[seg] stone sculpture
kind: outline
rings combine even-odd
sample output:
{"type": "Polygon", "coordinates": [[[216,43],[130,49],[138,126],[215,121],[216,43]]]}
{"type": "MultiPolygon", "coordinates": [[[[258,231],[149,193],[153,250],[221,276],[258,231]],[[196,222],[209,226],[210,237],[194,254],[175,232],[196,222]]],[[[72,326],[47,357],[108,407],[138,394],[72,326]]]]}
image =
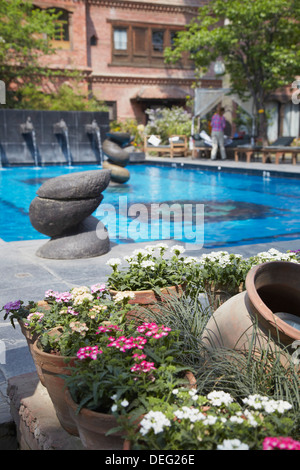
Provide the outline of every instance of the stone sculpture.
{"type": "Polygon", "coordinates": [[[125,183],[129,180],[130,176],[129,171],[125,167],[129,161],[129,153],[125,151],[125,147],[130,143],[131,137],[128,133],[115,132],[113,133],[107,133],[108,138],[104,140],[103,145],[103,151],[106,156],[108,160],[103,162],[103,168],[107,169],[111,171],[111,180],[118,183],[125,183]]]}
{"type": "Polygon", "coordinates": [[[75,259],[93,257],[105,254],[109,251],[110,247],[109,237],[105,227],[97,218],[92,215],[103,199],[102,193],[110,183],[110,170],[90,170],[61,176],[47,180],[37,191],[37,196],[31,203],[29,210],[29,215],[31,223],[36,230],[52,238],[38,249],[36,254],[42,258],[59,259],[75,259]]]}

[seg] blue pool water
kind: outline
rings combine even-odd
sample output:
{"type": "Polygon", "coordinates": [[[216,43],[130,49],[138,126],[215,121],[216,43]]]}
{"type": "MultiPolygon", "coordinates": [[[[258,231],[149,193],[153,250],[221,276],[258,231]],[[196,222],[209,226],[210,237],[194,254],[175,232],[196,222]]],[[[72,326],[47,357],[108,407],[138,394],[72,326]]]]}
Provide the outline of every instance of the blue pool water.
{"type": "MultiPolygon", "coordinates": [[[[133,241],[151,240],[150,228],[147,235],[150,213],[154,205],[165,203],[169,205],[178,202],[194,211],[200,206],[204,208],[204,247],[230,246],[295,239],[300,238],[300,201],[299,180],[279,177],[264,178],[259,175],[234,173],[177,167],[176,168],[150,165],[130,165],[131,178],[126,185],[111,185],[103,193],[104,199],[94,215],[103,221],[108,227],[111,240],[122,243],[126,241],[119,236],[129,224],[133,224],[135,220],[139,220],[140,238],[133,241]],[[130,218],[125,214],[120,214],[120,202],[134,209],[130,218]],[[138,207],[131,204],[141,204],[147,209],[142,213],[137,212],[138,207]],[[108,208],[107,214],[103,214],[102,208],[108,208]],[[111,222],[116,220],[116,226],[111,222]]],[[[77,166],[73,168],[63,167],[46,167],[40,168],[26,167],[6,168],[0,169],[0,238],[7,242],[12,241],[47,238],[32,227],[29,218],[29,207],[39,187],[46,179],[72,172],[83,171],[100,168],[91,166],[77,166]]],[[[183,229],[181,241],[194,241],[191,237],[187,240],[183,229]]],[[[193,225],[198,220],[194,216],[193,225]]],[[[160,232],[159,238],[164,238],[160,232]]]]}

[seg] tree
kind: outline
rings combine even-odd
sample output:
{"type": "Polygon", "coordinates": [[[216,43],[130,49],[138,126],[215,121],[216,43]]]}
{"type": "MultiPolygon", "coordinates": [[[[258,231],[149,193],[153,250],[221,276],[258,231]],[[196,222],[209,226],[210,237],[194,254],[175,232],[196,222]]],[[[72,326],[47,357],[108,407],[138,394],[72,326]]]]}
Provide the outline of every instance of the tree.
{"type": "Polygon", "coordinates": [[[1,0],[0,3],[0,79],[4,81],[7,91],[7,105],[13,108],[20,99],[22,87],[27,84],[41,83],[41,76],[48,76],[55,73],[49,69],[40,66],[39,61],[40,57],[54,53],[54,49],[51,46],[51,39],[55,34],[55,27],[60,15],[59,13],[55,13],[53,9],[47,10],[42,10],[34,6],[30,1],[14,0],[1,0]]]}
{"type": "Polygon", "coordinates": [[[300,73],[300,49],[299,45],[300,29],[300,0],[212,0],[208,5],[200,8],[198,16],[192,20],[185,31],[179,32],[172,48],[168,48],[165,53],[167,62],[177,62],[181,57],[182,53],[188,51],[198,71],[206,70],[211,63],[221,58],[230,77],[230,86],[233,92],[238,94],[242,99],[253,98],[258,118],[258,131],[263,140],[267,142],[267,119],[265,111],[265,106],[270,94],[279,88],[290,85],[300,73]]]}

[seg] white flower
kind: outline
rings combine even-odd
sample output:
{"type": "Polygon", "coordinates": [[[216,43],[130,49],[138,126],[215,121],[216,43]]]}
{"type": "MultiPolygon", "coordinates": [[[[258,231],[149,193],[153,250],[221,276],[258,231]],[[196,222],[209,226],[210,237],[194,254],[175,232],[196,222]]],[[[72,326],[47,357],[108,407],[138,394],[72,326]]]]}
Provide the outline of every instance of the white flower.
{"type": "Polygon", "coordinates": [[[270,399],[269,397],[263,396],[256,394],[249,396],[243,400],[244,403],[253,408],[257,410],[263,410],[267,413],[271,414],[277,411],[278,413],[282,414],[286,411],[292,408],[292,406],[288,401],[270,399]]]}
{"type": "Polygon", "coordinates": [[[254,415],[250,411],[246,409],[245,411],[244,409],[244,414],[248,421],[249,425],[253,427],[257,427],[258,425],[258,423],[254,415]]]}
{"type": "Polygon", "coordinates": [[[209,415],[203,420],[203,424],[208,425],[214,425],[218,419],[216,416],[209,415]]]}
{"type": "Polygon", "coordinates": [[[155,266],[155,263],[153,261],[149,260],[143,260],[141,263],[141,267],[144,268],[149,268],[153,270],[154,270],[155,266]]]}
{"type": "Polygon", "coordinates": [[[116,401],[117,397],[117,394],[113,394],[115,395],[111,396],[111,399],[114,401],[116,401]]]}
{"type": "Polygon", "coordinates": [[[130,404],[129,403],[125,398],[120,404],[122,405],[120,406],[126,407],[130,404]]]}
{"type": "Polygon", "coordinates": [[[233,402],[233,399],[230,394],[222,391],[212,391],[214,392],[210,392],[207,396],[208,400],[215,406],[221,406],[222,404],[227,405],[233,402]]]}
{"type": "Polygon", "coordinates": [[[135,257],[140,255],[144,256],[149,255],[149,252],[145,249],[137,249],[133,251],[133,256],[135,257]]]}
{"type": "Polygon", "coordinates": [[[240,424],[244,422],[243,418],[242,418],[238,416],[231,416],[229,420],[234,423],[240,424]]]}
{"type": "Polygon", "coordinates": [[[81,295],[86,293],[90,293],[91,291],[89,287],[85,286],[79,286],[81,287],[76,287],[71,290],[71,294],[73,299],[79,295],[81,295]]]}
{"type": "Polygon", "coordinates": [[[187,419],[191,421],[191,422],[202,421],[206,419],[206,416],[196,408],[192,408],[185,406],[182,407],[182,408],[175,411],[174,414],[178,419],[187,419]]]}
{"type": "Polygon", "coordinates": [[[111,411],[114,412],[118,409],[116,408],[118,408],[116,404],[114,404],[113,406],[112,404],[111,411]]]}
{"type": "Polygon", "coordinates": [[[135,296],[134,292],[130,291],[119,291],[121,292],[117,292],[117,293],[114,297],[114,302],[120,302],[124,300],[125,299],[134,299],[135,297],[135,296]]]}
{"type": "Polygon", "coordinates": [[[165,426],[166,427],[167,427],[171,425],[171,423],[169,419],[165,416],[165,414],[159,411],[150,411],[145,415],[140,424],[140,434],[145,435],[152,429],[155,435],[163,431],[165,426]]]}
{"type": "Polygon", "coordinates": [[[118,258],[113,258],[109,259],[106,263],[108,265],[112,267],[117,266],[121,264],[121,260],[118,258]]]}
{"type": "Polygon", "coordinates": [[[238,439],[225,439],[222,444],[221,444],[217,446],[217,450],[249,450],[249,446],[248,445],[243,443],[238,439]]]}
{"type": "Polygon", "coordinates": [[[93,295],[89,293],[82,293],[84,294],[77,295],[77,296],[73,298],[73,301],[74,305],[79,305],[83,303],[83,301],[87,300],[92,302],[94,299],[93,295]]]}
{"type": "Polygon", "coordinates": [[[177,254],[177,253],[181,254],[185,252],[185,248],[180,245],[175,245],[169,249],[173,253],[177,254]]]}
{"type": "Polygon", "coordinates": [[[155,245],[155,249],[159,249],[160,250],[165,249],[163,250],[168,249],[168,245],[164,243],[159,243],[155,245]]]}

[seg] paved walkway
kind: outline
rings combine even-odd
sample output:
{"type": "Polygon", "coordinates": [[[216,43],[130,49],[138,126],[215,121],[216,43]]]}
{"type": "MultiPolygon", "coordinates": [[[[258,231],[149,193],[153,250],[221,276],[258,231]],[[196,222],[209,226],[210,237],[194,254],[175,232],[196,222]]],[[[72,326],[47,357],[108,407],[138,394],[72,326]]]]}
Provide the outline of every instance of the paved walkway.
{"type": "MultiPolygon", "coordinates": [[[[0,239],[0,258],[1,262],[0,281],[0,308],[7,302],[19,299],[26,301],[42,299],[46,290],[51,289],[61,291],[68,290],[75,286],[90,285],[100,282],[105,282],[112,269],[105,264],[110,257],[122,257],[130,253],[135,249],[145,245],[145,243],[136,243],[112,244],[110,252],[103,256],[89,259],[75,260],[49,260],[38,258],[35,254],[39,246],[45,243],[45,240],[39,240],[7,243],[0,239]]],[[[6,352],[4,365],[0,362],[0,426],[7,419],[8,411],[6,396],[7,378],[34,371],[35,367],[31,357],[25,340],[18,326],[14,330],[9,322],[3,320],[3,314],[0,314],[0,348],[4,346],[6,352]]],[[[233,247],[223,247],[227,252],[239,253],[247,257],[270,248],[276,248],[284,253],[289,249],[300,249],[300,240],[266,244],[248,245],[233,247]]],[[[300,174],[300,165],[283,165],[265,164],[262,168],[260,163],[249,164],[252,169],[263,170],[285,171],[300,174]]],[[[238,165],[245,168],[246,164],[241,162],[237,163],[231,161],[219,162],[204,161],[205,165],[218,166],[237,169],[238,165]]],[[[198,256],[204,252],[221,250],[220,246],[214,250],[206,250],[202,248],[195,252],[194,245],[184,245],[186,249],[186,255],[198,256]]],[[[174,162],[166,157],[158,160],[164,162],[198,164],[199,160],[173,158],[174,162]]],[[[157,160],[156,158],[148,158],[149,163],[157,160]]],[[[171,245],[178,242],[168,241],[167,243],[171,245]]]]}

